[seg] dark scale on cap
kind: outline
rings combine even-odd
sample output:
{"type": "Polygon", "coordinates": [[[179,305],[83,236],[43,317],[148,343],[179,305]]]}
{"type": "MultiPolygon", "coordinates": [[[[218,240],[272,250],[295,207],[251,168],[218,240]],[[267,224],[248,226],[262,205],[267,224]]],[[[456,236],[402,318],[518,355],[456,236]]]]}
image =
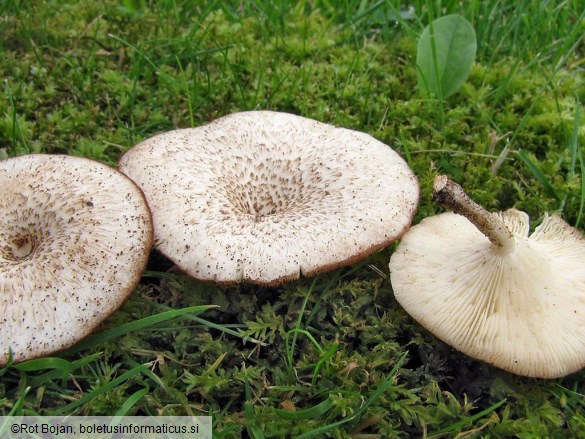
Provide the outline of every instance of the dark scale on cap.
{"type": "Polygon", "coordinates": [[[298,278],[301,274],[308,276],[354,262],[386,246],[400,237],[409,226],[418,204],[418,184],[414,175],[400,156],[389,147],[366,134],[341,128],[290,114],[265,111],[235,113],[198,128],[171,131],[151,138],[134,147],[121,158],[119,167],[142,188],[153,213],[157,249],[174,261],[181,269],[198,279],[228,283],[247,282],[270,285],[298,278]]]}
{"type": "Polygon", "coordinates": [[[7,363],[9,348],[13,351],[15,363],[45,355],[68,347],[85,336],[120,306],[134,289],[145,266],[152,243],[152,226],[150,213],[143,195],[136,185],[115,169],[94,161],[77,157],[38,154],[22,156],[0,161],[0,185],[3,191],[0,207],[0,313],[6,319],[0,327],[0,365],[7,363]],[[102,209],[94,209],[95,206],[108,206],[102,209]]]}

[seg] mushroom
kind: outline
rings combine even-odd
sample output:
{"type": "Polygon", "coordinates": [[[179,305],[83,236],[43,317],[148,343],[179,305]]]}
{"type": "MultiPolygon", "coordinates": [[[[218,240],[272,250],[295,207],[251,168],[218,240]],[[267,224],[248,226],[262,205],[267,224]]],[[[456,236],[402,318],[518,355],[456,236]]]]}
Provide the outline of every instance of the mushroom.
{"type": "Polygon", "coordinates": [[[152,224],[149,209],[139,188],[125,176],[113,168],[89,159],[68,156],[34,154],[0,160],[0,345],[0,366],[7,363],[12,352],[14,362],[40,357],[67,348],[88,334],[122,304],[135,288],[145,267],[152,244],[152,224]]]}
{"type": "Polygon", "coordinates": [[[233,114],[197,128],[175,130],[157,135],[138,144],[121,157],[119,168],[143,189],[153,214],[156,247],[182,270],[197,279],[227,283],[245,282],[266,285],[273,285],[322,272],[352,263],[387,246],[403,234],[410,224],[418,203],[418,184],[415,176],[401,157],[386,145],[363,133],[336,127],[292,114],[267,111],[253,111],[233,114]]]}
{"type": "Polygon", "coordinates": [[[443,175],[435,178],[433,198],[453,211],[427,218],[406,233],[390,261],[391,283],[397,300],[412,317],[436,336],[463,353],[513,373],[536,378],[556,378],[575,372],[585,366],[585,239],[580,231],[570,226],[558,216],[545,214],[542,223],[529,236],[529,222],[527,213],[514,209],[498,213],[490,213],[472,201],[459,186],[443,175]]]}

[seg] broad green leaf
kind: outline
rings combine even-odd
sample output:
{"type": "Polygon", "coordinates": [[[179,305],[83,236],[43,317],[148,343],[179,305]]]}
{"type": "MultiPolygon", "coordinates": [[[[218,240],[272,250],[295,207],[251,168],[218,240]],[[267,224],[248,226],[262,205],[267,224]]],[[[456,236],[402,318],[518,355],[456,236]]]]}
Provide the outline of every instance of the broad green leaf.
{"type": "Polygon", "coordinates": [[[417,57],[417,77],[419,87],[425,96],[440,99],[444,99],[456,92],[466,80],[472,68],[477,48],[476,38],[474,30],[468,21],[459,15],[455,14],[445,16],[437,19],[424,29],[418,42],[417,57]]]}

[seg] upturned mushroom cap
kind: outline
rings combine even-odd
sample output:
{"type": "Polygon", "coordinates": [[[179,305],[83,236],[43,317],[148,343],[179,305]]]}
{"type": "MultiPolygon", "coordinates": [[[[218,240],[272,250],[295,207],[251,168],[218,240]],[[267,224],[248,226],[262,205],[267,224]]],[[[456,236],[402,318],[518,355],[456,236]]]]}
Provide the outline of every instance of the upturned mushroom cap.
{"type": "MultiPolygon", "coordinates": [[[[461,209],[447,200],[446,205],[466,216],[450,212],[427,218],[406,233],[390,262],[391,280],[396,298],[406,311],[433,334],[463,353],[519,375],[543,378],[555,378],[574,372],[585,366],[585,240],[582,234],[557,216],[545,216],[541,224],[530,235],[528,216],[523,212],[513,209],[497,214],[479,210],[474,207],[461,209]]],[[[438,178],[435,184],[435,194],[440,199],[444,194],[445,180],[438,178]]]]}
{"type": "Polygon", "coordinates": [[[225,283],[244,282],[272,285],[329,270],[358,260],[388,245],[403,234],[410,224],[418,203],[418,184],[416,178],[399,155],[386,145],[363,133],[340,128],[290,114],[266,111],[235,113],[198,128],[175,130],[155,136],[135,146],[120,159],[119,168],[142,188],[152,210],[157,248],[194,278],[225,283]]]}
{"type": "Polygon", "coordinates": [[[88,334],[123,303],[136,286],[145,267],[152,243],[152,223],[146,201],[137,186],[117,170],[91,160],[71,156],[27,155],[0,161],[0,365],[7,364],[10,349],[16,362],[43,356],[70,346],[88,334]]]}

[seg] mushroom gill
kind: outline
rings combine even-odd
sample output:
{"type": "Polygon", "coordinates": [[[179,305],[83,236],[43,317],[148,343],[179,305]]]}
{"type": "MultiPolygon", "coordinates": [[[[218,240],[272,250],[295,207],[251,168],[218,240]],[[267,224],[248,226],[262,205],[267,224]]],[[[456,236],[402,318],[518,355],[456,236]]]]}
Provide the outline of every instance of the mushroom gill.
{"type": "Polygon", "coordinates": [[[411,316],[436,336],[467,355],[519,375],[542,378],[557,378],[585,367],[585,271],[582,264],[585,259],[585,236],[557,216],[545,216],[544,221],[530,235],[528,214],[515,209],[495,213],[489,212],[471,200],[461,187],[444,176],[435,178],[433,198],[452,211],[425,218],[404,235],[389,264],[392,286],[396,299],[411,316]]]}

